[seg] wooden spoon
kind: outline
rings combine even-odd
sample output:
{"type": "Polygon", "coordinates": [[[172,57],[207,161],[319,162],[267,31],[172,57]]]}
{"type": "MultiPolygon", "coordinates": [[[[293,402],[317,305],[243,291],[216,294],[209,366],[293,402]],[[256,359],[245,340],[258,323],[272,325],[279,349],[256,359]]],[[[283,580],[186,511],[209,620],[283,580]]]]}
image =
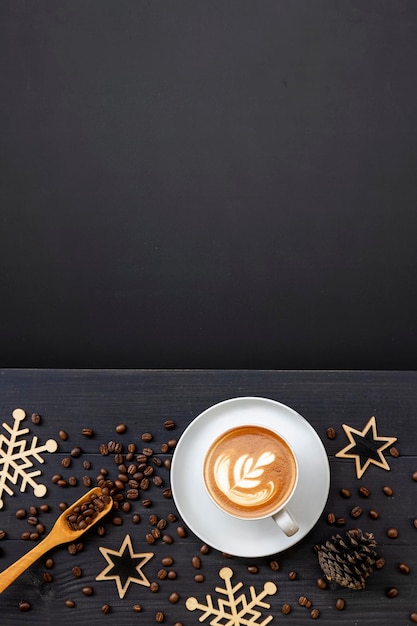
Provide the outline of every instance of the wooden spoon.
{"type": "Polygon", "coordinates": [[[95,487],[66,509],[57,519],[49,534],[39,543],[34,548],[24,555],[0,574],[0,593],[2,593],[8,586],[37,560],[44,554],[51,549],[61,544],[76,540],[80,536],[89,529],[105,515],[111,510],[113,502],[111,498],[102,510],[98,512],[96,516],[93,520],[86,528],[74,530],[68,524],[67,518],[77,506],[90,501],[92,495],[103,496],[101,488],[95,487]]]}

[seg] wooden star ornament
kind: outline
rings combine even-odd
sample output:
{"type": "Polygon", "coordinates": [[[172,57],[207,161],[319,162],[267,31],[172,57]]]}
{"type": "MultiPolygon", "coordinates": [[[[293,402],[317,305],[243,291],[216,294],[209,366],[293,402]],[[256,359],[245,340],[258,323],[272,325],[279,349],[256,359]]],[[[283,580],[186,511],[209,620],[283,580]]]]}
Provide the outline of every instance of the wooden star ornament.
{"type": "Polygon", "coordinates": [[[142,571],[143,566],[154,556],[154,553],[134,553],[131,540],[130,535],[126,535],[121,547],[118,551],[103,547],[98,547],[108,564],[104,570],[96,577],[96,581],[115,580],[117,587],[120,599],[124,597],[131,582],[149,587],[150,583],[142,571]]]}
{"type": "Polygon", "coordinates": [[[357,478],[360,479],[371,464],[389,471],[390,467],[382,452],[397,442],[397,437],[383,437],[377,435],[376,419],[373,415],[369,420],[364,429],[360,431],[345,424],[342,425],[350,443],[344,448],[334,455],[339,458],[354,459],[355,461],[357,478]]]}

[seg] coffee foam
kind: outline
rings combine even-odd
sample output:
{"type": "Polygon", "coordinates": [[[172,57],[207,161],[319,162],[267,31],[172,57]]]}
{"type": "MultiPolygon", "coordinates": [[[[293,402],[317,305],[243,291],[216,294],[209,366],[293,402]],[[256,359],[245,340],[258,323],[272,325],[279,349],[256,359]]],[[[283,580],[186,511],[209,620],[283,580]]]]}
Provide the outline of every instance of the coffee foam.
{"type": "Polygon", "coordinates": [[[277,434],[265,428],[251,425],[229,430],[218,438],[212,445],[206,457],[205,466],[205,482],[209,492],[217,504],[228,513],[241,517],[252,518],[272,514],[290,495],[296,479],[296,463],[288,444],[277,434]]]}

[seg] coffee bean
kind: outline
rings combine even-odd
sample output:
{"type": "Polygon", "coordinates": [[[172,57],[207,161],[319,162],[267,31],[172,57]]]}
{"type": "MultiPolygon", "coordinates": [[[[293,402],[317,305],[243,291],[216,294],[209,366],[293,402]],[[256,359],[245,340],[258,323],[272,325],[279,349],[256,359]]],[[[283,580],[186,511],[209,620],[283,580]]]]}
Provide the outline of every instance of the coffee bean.
{"type": "Polygon", "coordinates": [[[366,498],[370,496],[370,489],[365,486],[361,486],[358,490],[358,492],[361,496],[366,498]]]}
{"type": "Polygon", "coordinates": [[[162,568],[157,573],[157,578],[161,580],[164,580],[167,576],[168,573],[166,569],[162,568]]]}
{"type": "Polygon", "coordinates": [[[310,608],[312,604],[311,600],[304,596],[300,596],[298,601],[299,605],[308,608],[310,608]]]}
{"type": "Polygon", "coordinates": [[[27,601],[20,601],[18,606],[20,611],[25,612],[29,611],[31,608],[31,604],[27,601]]]}
{"type": "Polygon", "coordinates": [[[151,545],[155,543],[155,537],[151,534],[153,533],[147,533],[145,537],[146,542],[151,545]]]}
{"type": "Polygon", "coordinates": [[[193,556],[192,559],[192,565],[194,569],[200,569],[201,567],[201,558],[198,556],[193,556]]]}
{"type": "Polygon", "coordinates": [[[412,478],[415,482],[416,480],[417,482],[417,471],[415,471],[414,473],[413,471],[412,478]]]}
{"type": "Polygon", "coordinates": [[[116,526],[120,526],[123,525],[123,519],[121,517],[117,516],[114,516],[112,520],[112,524],[116,526]]]}
{"type": "Polygon", "coordinates": [[[310,615],[312,618],[313,619],[317,619],[319,617],[320,613],[319,609],[315,608],[311,611],[310,615]]]}
{"type": "Polygon", "coordinates": [[[80,578],[82,575],[82,571],[80,567],[76,566],[74,566],[71,571],[73,576],[76,578],[80,578]]]}
{"type": "Polygon", "coordinates": [[[170,470],[172,461],[171,460],[170,458],[166,458],[163,463],[164,467],[168,470],[170,470]]]}
{"type": "Polygon", "coordinates": [[[336,601],[335,606],[337,610],[344,610],[345,606],[345,600],[342,598],[338,598],[336,601]]]}
{"type": "Polygon", "coordinates": [[[121,434],[125,432],[127,428],[125,424],[121,423],[116,426],[115,431],[119,434],[121,434]]]}
{"type": "Polygon", "coordinates": [[[172,498],[172,492],[170,488],[165,488],[162,493],[163,497],[168,498],[172,498]]]}
{"type": "Polygon", "coordinates": [[[2,530],[0,530],[0,540],[1,540],[5,539],[7,535],[6,531],[2,530]]]}
{"type": "Polygon", "coordinates": [[[99,450],[101,455],[103,456],[107,456],[109,454],[109,450],[107,445],[105,444],[101,444],[99,450]]]}
{"type": "Polygon", "coordinates": [[[413,521],[413,525],[416,529],[417,527],[417,519],[416,517],[413,521]]]}
{"type": "Polygon", "coordinates": [[[147,442],[149,442],[153,440],[153,435],[151,433],[147,432],[145,434],[144,432],[141,436],[142,441],[147,442]]]}
{"type": "Polygon", "coordinates": [[[169,557],[165,557],[161,560],[161,564],[165,566],[170,566],[174,563],[174,559],[173,558],[168,556],[169,557]]]}
{"type": "Polygon", "coordinates": [[[410,617],[410,619],[413,623],[417,623],[417,613],[415,612],[413,613],[411,613],[409,617],[410,617]]]}
{"type": "Polygon", "coordinates": [[[396,587],[392,587],[388,589],[387,588],[386,595],[389,598],[393,598],[397,597],[398,593],[398,589],[396,587]]]}
{"type": "Polygon", "coordinates": [[[136,525],[137,524],[139,524],[141,520],[141,516],[138,514],[134,514],[132,517],[132,523],[136,525]]]}
{"type": "Polygon", "coordinates": [[[362,508],[359,506],[355,506],[350,512],[351,517],[355,519],[361,516],[363,511],[362,512],[362,508]]]}
{"type": "Polygon", "coordinates": [[[106,530],[104,526],[100,526],[97,528],[97,532],[98,536],[102,537],[103,536],[106,534],[106,530]]]}
{"type": "Polygon", "coordinates": [[[69,608],[74,608],[76,605],[74,601],[69,599],[68,598],[65,602],[66,607],[69,608]]]}
{"type": "Polygon", "coordinates": [[[200,583],[204,582],[205,578],[206,577],[202,574],[198,574],[194,576],[194,581],[198,583],[200,583]]]}
{"type": "Polygon", "coordinates": [[[21,534],[21,539],[25,541],[26,541],[30,539],[30,534],[32,534],[28,531],[26,531],[21,534]]]}
{"type": "Polygon", "coordinates": [[[161,453],[166,454],[168,452],[169,448],[168,444],[167,443],[163,443],[162,445],[161,443],[160,449],[161,453]]]}
{"type": "Polygon", "coordinates": [[[393,538],[397,538],[399,534],[398,530],[395,528],[389,528],[386,532],[387,537],[393,539],[393,538]]]}
{"type": "Polygon", "coordinates": [[[389,450],[390,455],[395,458],[398,458],[400,454],[399,450],[395,447],[391,447],[389,450]]]}
{"type": "Polygon", "coordinates": [[[152,506],[152,500],[148,498],[142,500],[141,503],[143,507],[148,508],[152,506]]]}
{"type": "Polygon", "coordinates": [[[389,497],[393,495],[393,489],[389,486],[384,486],[383,489],[383,493],[389,497]]]}
{"type": "Polygon", "coordinates": [[[54,564],[54,559],[51,557],[50,557],[46,559],[45,563],[45,567],[49,569],[53,568],[54,564]]]}
{"type": "Polygon", "coordinates": [[[37,532],[34,532],[30,533],[30,540],[35,541],[37,541],[39,538],[39,533],[37,532]]]}
{"type": "Polygon", "coordinates": [[[162,478],[159,476],[154,476],[153,479],[153,484],[154,482],[155,486],[160,487],[162,486],[163,482],[162,478]]]}
{"type": "Polygon", "coordinates": [[[167,518],[168,522],[172,523],[176,521],[177,521],[177,516],[175,514],[171,513],[167,515],[167,518]]]}
{"type": "Polygon", "coordinates": [[[23,519],[26,517],[27,513],[28,512],[24,509],[20,509],[16,511],[15,515],[17,519],[23,519]]]}
{"type": "Polygon", "coordinates": [[[138,604],[136,604],[132,606],[132,611],[137,613],[142,611],[142,606],[138,604]]]}
{"type": "Polygon", "coordinates": [[[70,467],[71,463],[71,457],[64,457],[61,462],[62,467],[66,468],[70,467]]]}
{"type": "Polygon", "coordinates": [[[42,535],[45,531],[45,527],[42,523],[38,523],[36,526],[36,532],[40,535],[42,535]]]}
{"type": "Polygon", "coordinates": [[[86,586],[82,588],[82,593],[87,596],[89,596],[93,595],[94,592],[92,587],[90,586],[86,586]]]}
{"type": "Polygon", "coordinates": [[[76,477],[74,476],[70,476],[68,479],[68,484],[71,486],[76,486],[78,483],[78,481],[76,477]]]}
{"type": "Polygon", "coordinates": [[[177,534],[180,538],[182,538],[186,537],[186,529],[182,526],[178,526],[176,530],[177,534]]]}
{"type": "Polygon", "coordinates": [[[176,592],[174,592],[170,594],[169,598],[169,602],[172,603],[177,603],[180,597],[178,593],[176,592]]]}
{"type": "Polygon", "coordinates": [[[157,528],[160,530],[162,530],[166,528],[167,526],[167,521],[163,518],[161,518],[157,523],[157,528]]]}
{"type": "Polygon", "coordinates": [[[280,568],[278,561],[274,560],[270,561],[269,565],[272,571],[278,571],[280,568]]]}
{"type": "Polygon", "coordinates": [[[142,454],[146,457],[146,463],[148,459],[148,458],[154,455],[152,448],[146,447],[142,450],[142,454]]]}
{"type": "Polygon", "coordinates": [[[159,591],[159,584],[155,581],[150,584],[150,591],[153,593],[155,593],[159,591]]]}
{"type": "Polygon", "coordinates": [[[39,508],[41,512],[48,512],[49,510],[49,505],[47,504],[41,504],[39,508]]]}
{"type": "Polygon", "coordinates": [[[158,611],[155,616],[155,621],[158,623],[162,623],[164,621],[165,617],[164,613],[160,611],[158,611]]]}
{"type": "Polygon", "coordinates": [[[377,569],[382,569],[385,565],[385,559],[382,557],[380,557],[375,563],[376,570],[377,569]]]}
{"type": "Polygon", "coordinates": [[[290,613],[292,609],[291,605],[287,603],[284,603],[281,608],[281,612],[286,615],[290,614],[290,613]]]}
{"type": "Polygon", "coordinates": [[[164,534],[162,537],[162,542],[166,544],[172,544],[174,540],[173,540],[172,536],[168,534],[164,534]]]}
{"type": "Polygon", "coordinates": [[[82,431],[82,435],[86,436],[87,437],[91,437],[95,434],[94,433],[93,429],[89,428],[83,428],[82,431]]]}
{"type": "Polygon", "coordinates": [[[378,512],[374,510],[370,510],[369,513],[369,517],[370,517],[375,520],[379,518],[379,514],[378,512]]]}
{"type": "Polygon", "coordinates": [[[32,413],[31,418],[31,422],[35,425],[36,425],[40,424],[41,420],[41,415],[40,417],[39,413],[32,413]]]}
{"type": "Polygon", "coordinates": [[[317,580],[317,586],[321,589],[326,589],[327,587],[327,583],[325,579],[324,578],[320,578],[318,579],[317,580]]]}
{"type": "Polygon", "coordinates": [[[328,513],[327,518],[327,522],[332,525],[333,524],[335,523],[336,519],[336,517],[334,513],[328,513]]]}
{"type": "Polygon", "coordinates": [[[400,563],[398,566],[399,571],[404,574],[408,575],[410,572],[411,571],[409,565],[405,563],[400,563]]]}
{"type": "Polygon", "coordinates": [[[346,522],[345,519],[346,518],[341,517],[339,518],[337,518],[335,523],[336,523],[337,526],[344,526],[346,522]]]}
{"type": "Polygon", "coordinates": [[[328,427],[326,431],[326,436],[327,434],[328,439],[332,440],[335,439],[336,435],[336,432],[334,428],[332,427],[328,427]]]}
{"type": "Polygon", "coordinates": [[[59,510],[63,512],[64,511],[68,508],[68,504],[65,502],[60,502],[58,506],[59,510]]]}
{"type": "Polygon", "coordinates": [[[345,488],[343,488],[340,490],[340,494],[343,498],[347,498],[346,499],[351,497],[351,493],[349,489],[345,488]]]}
{"type": "Polygon", "coordinates": [[[50,572],[44,572],[42,577],[44,582],[46,583],[50,583],[53,579],[53,578],[50,572]]]}
{"type": "Polygon", "coordinates": [[[71,450],[70,455],[74,458],[78,458],[81,454],[81,449],[78,445],[71,450]]]}
{"type": "Polygon", "coordinates": [[[177,441],[176,439],[172,439],[167,442],[167,443],[170,449],[175,448],[176,444],[177,446],[177,441]]]}
{"type": "Polygon", "coordinates": [[[172,570],[170,570],[167,576],[169,580],[173,580],[177,578],[177,574],[176,571],[172,570]]]}
{"type": "Polygon", "coordinates": [[[293,581],[296,580],[297,580],[298,576],[297,572],[295,571],[290,571],[288,575],[289,580],[293,581]]]}
{"type": "Polygon", "coordinates": [[[68,435],[66,431],[62,430],[61,429],[58,433],[59,438],[63,441],[66,441],[68,439],[68,435]]]}
{"type": "Polygon", "coordinates": [[[92,482],[91,478],[88,476],[84,476],[82,480],[84,486],[88,488],[89,487],[91,486],[92,482]]]}
{"type": "Polygon", "coordinates": [[[109,604],[103,604],[101,608],[101,612],[104,614],[108,614],[111,610],[111,608],[109,604]]]}

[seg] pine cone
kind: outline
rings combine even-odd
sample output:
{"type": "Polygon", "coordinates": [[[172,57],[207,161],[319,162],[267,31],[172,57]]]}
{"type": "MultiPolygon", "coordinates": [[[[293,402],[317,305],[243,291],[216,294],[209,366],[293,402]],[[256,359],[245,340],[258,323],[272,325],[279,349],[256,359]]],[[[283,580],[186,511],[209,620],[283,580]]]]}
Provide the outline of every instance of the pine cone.
{"type": "Polygon", "coordinates": [[[333,536],[323,545],[317,546],[318,557],[319,563],[327,579],[336,582],[342,586],[358,590],[365,588],[365,580],[372,572],[378,557],[376,550],[376,542],[372,533],[363,533],[360,529],[356,529],[347,530],[345,540],[338,534],[333,536]]]}

